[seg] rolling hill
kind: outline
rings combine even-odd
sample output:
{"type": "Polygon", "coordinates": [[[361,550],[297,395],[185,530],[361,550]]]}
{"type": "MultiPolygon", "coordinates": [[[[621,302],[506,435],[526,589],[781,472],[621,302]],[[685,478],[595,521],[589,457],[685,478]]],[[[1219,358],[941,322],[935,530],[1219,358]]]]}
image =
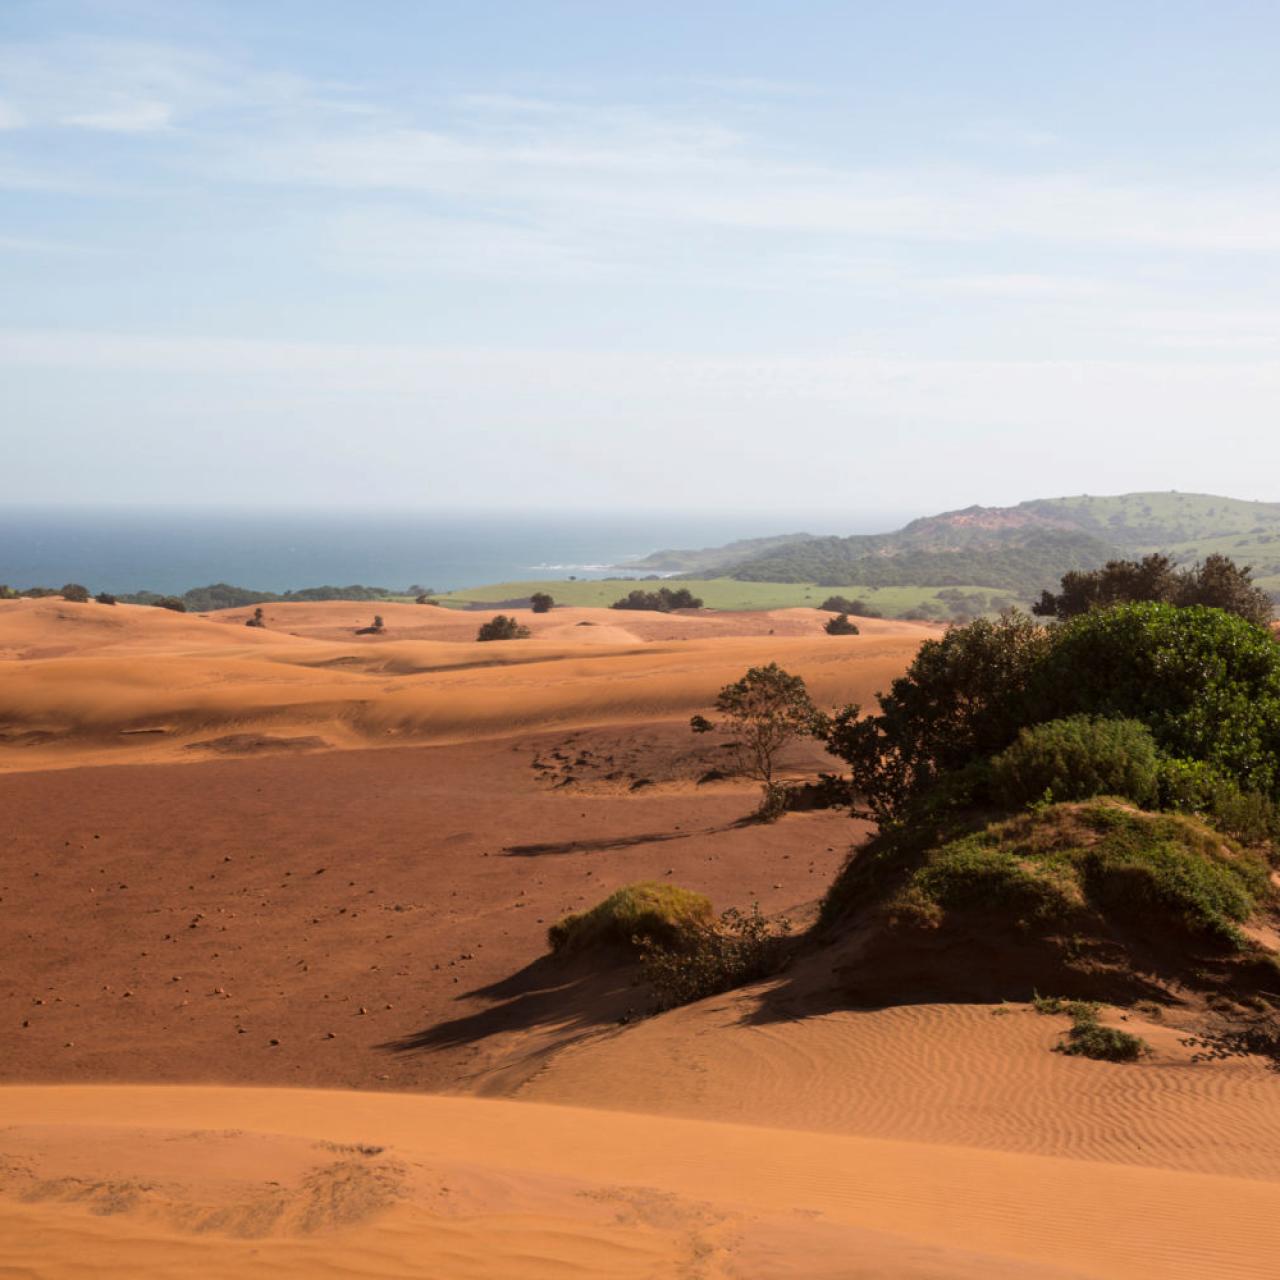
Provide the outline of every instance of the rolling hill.
{"type": "MultiPolygon", "coordinates": [[[[1186,564],[1216,552],[1253,566],[1259,584],[1280,595],[1280,504],[1244,501],[1210,495],[1170,493],[1137,493],[1111,497],[1081,496],[1033,500],[1008,508],[974,506],[919,519],[892,534],[827,537],[792,535],[748,556],[734,558],[730,547],[718,562],[712,549],[698,552],[704,572],[713,565],[722,576],[750,582],[813,582],[824,586],[883,587],[972,585],[1007,591],[1029,598],[1055,583],[1067,570],[1096,568],[1109,559],[1161,551],[1186,564]]],[[[690,553],[665,553],[670,562],[690,553]]]]}

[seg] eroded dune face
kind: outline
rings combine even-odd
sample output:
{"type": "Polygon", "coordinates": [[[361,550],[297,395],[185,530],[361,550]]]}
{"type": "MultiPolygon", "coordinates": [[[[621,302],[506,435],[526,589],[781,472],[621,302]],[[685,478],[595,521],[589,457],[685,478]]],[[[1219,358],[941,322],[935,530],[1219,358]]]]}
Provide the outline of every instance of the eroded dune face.
{"type": "Polygon", "coordinates": [[[267,605],[265,628],[244,627],[249,609],[192,617],[154,608],[23,600],[0,604],[0,771],[139,760],[199,758],[203,751],[309,750],[497,737],[538,728],[677,718],[705,708],[716,689],[754,663],[776,661],[805,677],[820,704],[867,700],[905,667],[925,631],[914,625],[868,621],[862,636],[834,638],[821,632],[826,615],[811,610],[684,616],[618,613],[607,609],[563,609],[544,615],[518,613],[534,634],[529,640],[476,643],[475,629],[492,614],[456,612],[431,606],[379,605],[385,626],[381,635],[356,635],[373,617],[371,606],[347,604],[267,605]]]}

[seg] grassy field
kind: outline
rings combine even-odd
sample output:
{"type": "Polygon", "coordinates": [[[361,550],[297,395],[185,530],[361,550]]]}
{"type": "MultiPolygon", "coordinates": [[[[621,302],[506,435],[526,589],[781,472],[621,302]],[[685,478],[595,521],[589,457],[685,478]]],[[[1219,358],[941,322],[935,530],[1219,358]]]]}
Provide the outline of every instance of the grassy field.
{"type": "MultiPolygon", "coordinates": [[[[835,588],[799,583],[744,582],[726,578],[698,580],[680,580],[676,585],[690,589],[709,608],[724,610],[759,610],[798,606],[817,607],[832,593],[861,598],[887,617],[899,616],[911,610],[931,607],[945,617],[951,612],[945,601],[938,601],[936,587],[835,588]]],[[[635,589],[655,589],[658,583],[616,579],[593,581],[552,580],[498,583],[456,591],[437,597],[442,604],[453,607],[481,604],[499,605],[528,598],[533,592],[544,591],[562,605],[606,607],[635,589]]],[[[957,588],[964,591],[979,591],[991,596],[985,588],[957,588]]]]}

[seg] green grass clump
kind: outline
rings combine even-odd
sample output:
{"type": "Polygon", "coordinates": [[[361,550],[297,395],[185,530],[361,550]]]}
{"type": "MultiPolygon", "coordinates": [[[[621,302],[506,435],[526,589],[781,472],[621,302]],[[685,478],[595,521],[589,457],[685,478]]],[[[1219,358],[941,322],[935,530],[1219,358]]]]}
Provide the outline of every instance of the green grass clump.
{"type": "Polygon", "coordinates": [[[837,914],[832,900],[847,907],[882,890],[889,916],[937,926],[953,913],[1005,916],[1011,926],[1108,925],[1111,930],[1136,928],[1151,935],[1172,934],[1239,950],[1247,943],[1239,927],[1271,893],[1267,863],[1260,852],[1243,848],[1187,816],[1141,812],[1111,798],[1082,804],[1053,804],[926,848],[892,834],[851,862],[834,885],[823,912],[826,920],[837,914]]]}
{"type": "Polygon", "coordinates": [[[548,929],[548,941],[554,954],[565,955],[603,947],[633,947],[647,943],[673,948],[681,947],[701,929],[709,928],[714,920],[711,902],[704,895],[673,885],[649,881],[636,883],[620,888],[590,910],[565,916],[548,929]]]}

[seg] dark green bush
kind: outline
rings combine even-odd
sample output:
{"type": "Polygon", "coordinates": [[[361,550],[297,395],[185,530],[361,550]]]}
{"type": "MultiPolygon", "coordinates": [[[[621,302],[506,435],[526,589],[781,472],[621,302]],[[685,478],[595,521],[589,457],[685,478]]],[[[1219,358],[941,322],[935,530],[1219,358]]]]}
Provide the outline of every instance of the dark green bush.
{"type": "Polygon", "coordinates": [[[545,613],[550,611],[554,606],[554,599],[550,594],[543,592],[534,592],[530,598],[530,606],[533,613],[545,613]]]}
{"type": "Polygon", "coordinates": [[[86,587],[77,583],[69,583],[64,585],[59,594],[67,601],[79,603],[89,602],[90,594],[86,587]]]}
{"type": "Polygon", "coordinates": [[[492,619],[482,624],[478,629],[476,640],[481,641],[496,641],[526,638],[530,635],[529,629],[518,623],[516,619],[499,613],[492,619]]]}
{"type": "Polygon", "coordinates": [[[1082,800],[1101,795],[1122,796],[1146,807],[1155,803],[1158,792],[1159,756],[1151,732],[1139,721],[1076,716],[1024,728],[1014,743],[992,759],[992,783],[997,798],[1013,808],[1048,797],[1054,800],[1082,800]]]}
{"type": "Polygon", "coordinates": [[[823,628],[826,633],[832,635],[859,635],[860,631],[856,624],[851,622],[847,613],[842,612],[827,622],[823,628]]]}
{"type": "Polygon", "coordinates": [[[1151,1049],[1144,1039],[1122,1030],[1105,1026],[1095,1021],[1078,1022],[1071,1027],[1064,1042],[1056,1046],[1056,1051],[1069,1056],[1082,1056],[1097,1060],[1116,1062],[1134,1062],[1149,1054],[1151,1049]]]}

